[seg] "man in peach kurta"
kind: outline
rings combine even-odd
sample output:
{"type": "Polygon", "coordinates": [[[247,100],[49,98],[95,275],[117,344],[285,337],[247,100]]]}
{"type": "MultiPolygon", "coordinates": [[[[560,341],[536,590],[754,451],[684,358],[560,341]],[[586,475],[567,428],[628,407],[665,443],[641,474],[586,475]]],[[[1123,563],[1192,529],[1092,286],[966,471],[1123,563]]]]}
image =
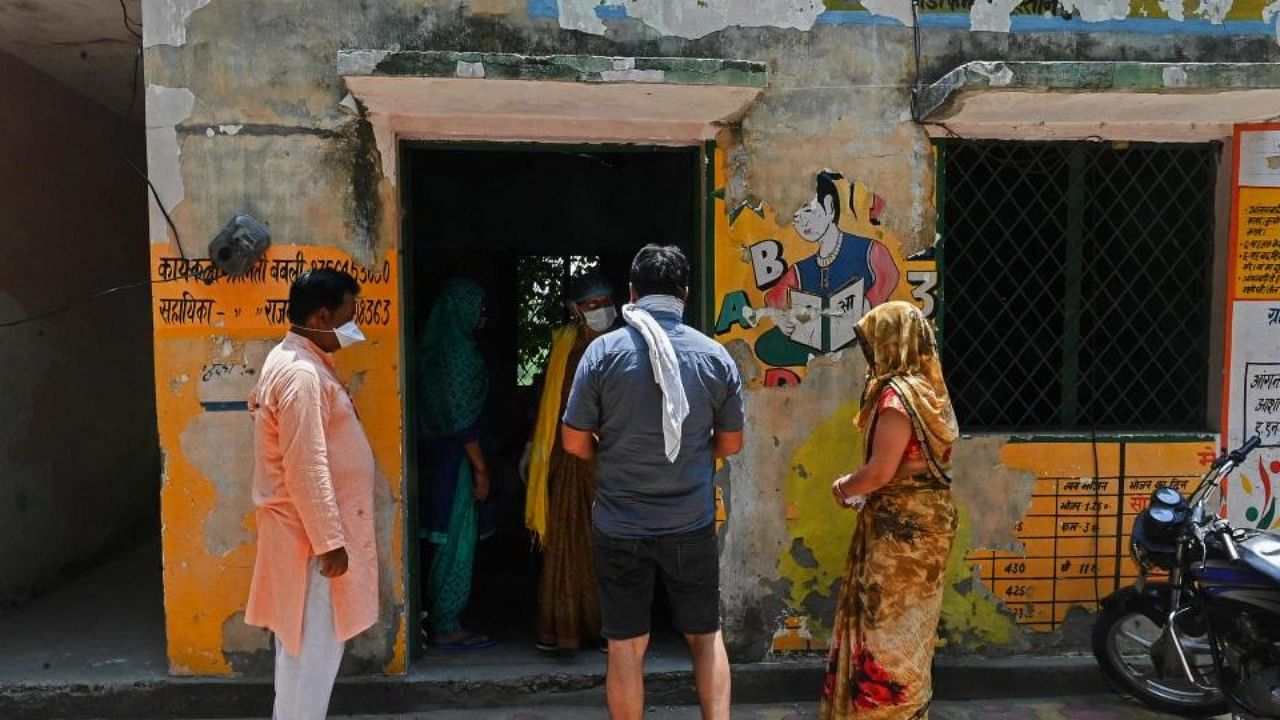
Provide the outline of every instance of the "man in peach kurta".
{"type": "Polygon", "coordinates": [[[275,634],[276,651],[274,720],[319,720],[324,719],[346,641],[374,625],[378,614],[378,571],[374,529],[374,458],[351,399],[335,372],[332,353],[364,338],[352,321],[359,285],[344,272],[322,269],[302,274],[291,287],[288,314],[292,329],[267,358],[250,401],[255,440],[254,501],[257,508],[258,550],[246,613],[246,624],[268,628],[275,634]]]}

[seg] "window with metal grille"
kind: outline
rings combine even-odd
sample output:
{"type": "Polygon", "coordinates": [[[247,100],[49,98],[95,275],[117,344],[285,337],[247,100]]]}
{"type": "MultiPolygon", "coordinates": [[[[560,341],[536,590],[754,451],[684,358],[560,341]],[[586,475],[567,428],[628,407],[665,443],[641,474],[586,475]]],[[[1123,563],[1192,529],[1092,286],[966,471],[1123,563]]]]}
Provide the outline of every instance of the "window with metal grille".
{"type": "Polygon", "coordinates": [[[1162,431],[1204,430],[1207,419],[1207,382],[1215,186],[1220,146],[1213,144],[1022,143],[1018,142],[948,141],[939,145],[939,228],[943,240],[941,325],[943,358],[960,425],[967,430],[1020,431],[1141,430],[1162,431]]]}

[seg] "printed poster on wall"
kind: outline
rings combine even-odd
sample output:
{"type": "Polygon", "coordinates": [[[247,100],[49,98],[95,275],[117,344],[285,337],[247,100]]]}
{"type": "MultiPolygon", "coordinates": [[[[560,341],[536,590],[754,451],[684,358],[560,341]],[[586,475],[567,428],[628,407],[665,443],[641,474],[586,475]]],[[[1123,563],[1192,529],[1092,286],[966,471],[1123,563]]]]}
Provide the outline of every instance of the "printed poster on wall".
{"type": "Polygon", "coordinates": [[[1256,434],[1263,444],[1227,482],[1226,501],[1229,516],[1238,526],[1265,529],[1280,528],[1276,498],[1280,482],[1280,125],[1242,125],[1235,128],[1227,315],[1229,332],[1227,348],[1223,416],[1225,444],[1234,448],[1256,434]]]}

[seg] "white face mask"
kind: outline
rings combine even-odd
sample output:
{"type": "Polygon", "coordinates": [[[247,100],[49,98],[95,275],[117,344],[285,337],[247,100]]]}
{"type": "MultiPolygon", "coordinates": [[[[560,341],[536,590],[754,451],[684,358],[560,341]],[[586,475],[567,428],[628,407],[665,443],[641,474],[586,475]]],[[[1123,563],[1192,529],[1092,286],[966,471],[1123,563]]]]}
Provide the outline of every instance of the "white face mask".
{"type": "MultiPolygon", "coordinates": [[[[363,341],[366,339],[363,333],[359,328],[354,321],[350,321],[334,329],[325,329],[311,330],[314,332],[330,332],[334,333],[338,341],[340,348],[346,348],[363,341]]],[[[302,330],[308,330],[298,326],[293,326],[297,329],[302,330]]]]}
{"type": "Polygon", "coordinates": [[[611,327],[614,323],[617,317],[617,312],[614,306],[610,305],[583,313],[586,325],[594,332],[603,332],[611,327]]]}
{"type": "Polygon", "coordinates": [[[358,343],[362,342],[366,339],[363,333],[353,320],[333,329],[341,348],[346,348],[358,343]]]}

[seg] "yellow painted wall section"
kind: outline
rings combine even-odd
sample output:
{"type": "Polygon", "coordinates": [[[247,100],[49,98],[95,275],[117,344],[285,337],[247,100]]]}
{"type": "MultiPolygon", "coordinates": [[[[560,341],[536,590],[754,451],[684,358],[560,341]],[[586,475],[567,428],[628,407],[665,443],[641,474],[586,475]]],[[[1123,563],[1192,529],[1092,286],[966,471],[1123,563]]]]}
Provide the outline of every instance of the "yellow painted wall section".
{"type": "Polygon", "coordinates": [[[1039,631],[1057,630],[1072,609],[1097,610],[1097,600],[1136,580],[1138,569],[1129,558],[1128,541],[1132,520],[1147,504],[1152,490],[1167,484],[1186,492],[1193,487],[1215,455],[1213,441],[1139,442],[1086,442],[1012,443],[1003,448],[1005,466],[1032,471],[1037,476],[1029,510],[1015,527],[1023,550],[1016,552],[974,548],[966,560],[978,568],[978,576],[995,596],[1003,601],[1022,627],[1039,631]]]}
{"type": "Polygon", "coordinates": [[[348,385],[374,451],[380,481],[378,517],[379,552],[382,564],[383,620],[394,629],[386,672],[399,673],[406,669],[406,626],[401,609],[405,602],[403,541],[400,355],[399,258],[391,251],[370,267],[362,267],[339,249],[277,245],[243,278],[218,277],[205,262],[182,260],[170,247],[155,245],[152,250],[153,318],[155,323],[157,403],[161,444],[165,459],[162,495],[165,600],[170,669],[177,675],[226,675],[235,672],[228,653],[250,652],[266,646],[227,648],[224,630],[244,609],[255,554],[253,508],[249,499],[252,465],[251,422],[244,404],[266,353],[288,331],[284,310],[290,283],[305,269],[334,266],[351,272],[363,285],[356,319],[369,340],[335,355],[340,375],[348,385]]]}

